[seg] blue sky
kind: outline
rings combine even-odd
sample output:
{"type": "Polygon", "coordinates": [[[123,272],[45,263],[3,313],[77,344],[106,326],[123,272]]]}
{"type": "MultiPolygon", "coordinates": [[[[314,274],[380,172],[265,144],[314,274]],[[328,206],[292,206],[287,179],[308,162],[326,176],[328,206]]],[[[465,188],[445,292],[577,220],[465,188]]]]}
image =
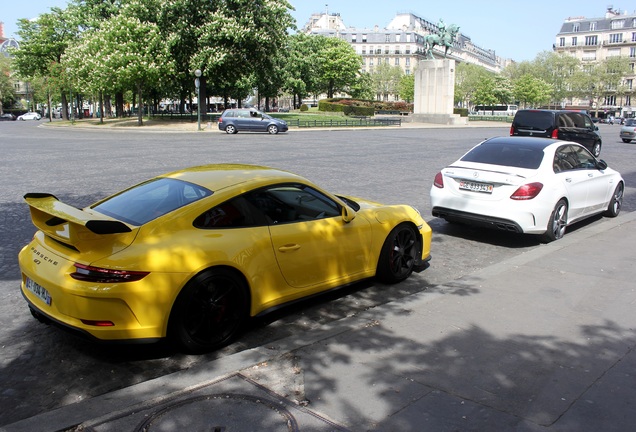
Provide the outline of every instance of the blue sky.
{"type": "MultiPolygon", "coordinates": [[[[458,24],[463,34],[471,38],[474,43],[482,48],[495,50],[497,55],[518,61],[533,60],[541,51],[550,51],[563,22],[569,17],[580,16],[595,18],[604,16],[607,4],[613,4],[614,8],[624,10],[631,14],[635,12],[633,1],[627,0],[602,2],[598,0],[538,0],[523,2],[516,0],[470,0],[432,1],[340,0],[289,0],[295,9],[292,13],[301,28],[312,13],[327,10],[331,13],[338,13],[348,27],[373,28],[376,24],[381,28],[385,27],[397,13],[412,13],[435,24],[442,18],[446,24],[458,24]]],[[[29,0],[25,3],[14,0],[0,0],[0,21],[4,22],[5,37],[14,36],[17,29],[16,21],[20,18],[30,18],[49,11],[51,7],[66,7],[68,0],[29,0]]]]}

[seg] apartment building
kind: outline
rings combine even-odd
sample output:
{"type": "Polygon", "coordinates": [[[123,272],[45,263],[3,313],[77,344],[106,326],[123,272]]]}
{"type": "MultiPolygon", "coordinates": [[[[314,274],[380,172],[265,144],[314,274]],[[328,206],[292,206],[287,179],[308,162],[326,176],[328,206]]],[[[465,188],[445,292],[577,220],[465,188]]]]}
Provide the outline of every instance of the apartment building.
{"type": "Polygon", "coordinates": [[[636,101],[633,97],[636,57],[636,12],[629,13],[615,9],[609,5],[604,16],[597,18],[571,17],[565,20],[560,31],[556,36],[556,42],[553,47],[554,51],[558,53],[564,53],[577,57],[583,64],[589,64],[606,59],[613,56],[621,56],[630,58],[631,74],[624,77],[624,90],[609,89],[600,107],[596,107],[588,100],[574,100],[568,101],[568,105],[599,109],[603,116],[611,116],[633,117],[636,112],[636,101]]]}
{"type": "MultiPolygon", "coordinates": [[[[334,37],[338,37],[348,42],[362,58],[363,62],[362,70],[371,73],[378,64],[385,63],[401,67],[405,74],[412,74],[419,60],[424,60],[426,47],[424,40],[426,35],[437,33],[439,29],[437,25],[411,13],[401,13],[396,15],[384,29],[377,26],[370,28],[359,28],[347,27],[339,14],[326,12],[312,14],[308,21],[302,29],[303,33],[334,37]]],[[[457,36],[453,49],[449,52],[448,57],[460,62],[465,62],[479,65],[490,71],[498,73],[504,68],[509,60],[497,56],[494,50],[485,49],[474,44],[470,38],[460,32],[457,36]]],[[[444,54],[443,48],[435,47],[433,54],[436,58],[442,58],[444,54]]]]}

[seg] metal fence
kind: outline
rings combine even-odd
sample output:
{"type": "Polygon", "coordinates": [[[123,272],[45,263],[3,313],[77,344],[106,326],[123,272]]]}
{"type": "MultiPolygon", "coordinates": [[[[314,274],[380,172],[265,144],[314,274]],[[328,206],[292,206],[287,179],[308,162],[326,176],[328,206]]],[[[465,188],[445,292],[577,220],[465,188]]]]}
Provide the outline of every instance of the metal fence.
{"type": "MultiPolygon", "coordinates": [[[[284,119],[289,126],[302,128],[339,127],[371,127],[394,126],[401,126],[402,118],[381,118],[359,117],[350,117],[339,120],[319,120],[297,119],[284,119]]],[[[197,122],[197,113],[187,113],[183,114],[175,113],[157,113],[152,115],[154,117],[176,121],[182,121],[197,122]]],[[[201,123],[213,122],[217,122],[221,114],[201,114],[201,123]]]]}

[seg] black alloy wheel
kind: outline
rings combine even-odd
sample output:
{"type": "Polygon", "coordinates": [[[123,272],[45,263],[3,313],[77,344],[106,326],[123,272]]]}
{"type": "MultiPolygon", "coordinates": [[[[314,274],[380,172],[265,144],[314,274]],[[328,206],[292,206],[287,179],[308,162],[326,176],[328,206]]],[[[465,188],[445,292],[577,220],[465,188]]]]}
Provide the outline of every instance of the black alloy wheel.
{"type": "Polygon", "coordinates": [[[249,298],[245,284],[234,272],[226,269],[211,269],[200,274],[194,278],[186,285],[178,296],[172,309],[169,325],[170,337],[189,352],[200,353],[208,352],[223,346],[229,342],[239,333],[247,319],[249,312],[249,298]]]}
{"type": "Polygon", "coordinates": [[[417,234],[411,225],[404,223],[394,228],[387,237],[381,251],[377,269],[377,276],[380,281],[391,284],[402,281],[409,277],[413,270],[419,249],[417,234]]]}

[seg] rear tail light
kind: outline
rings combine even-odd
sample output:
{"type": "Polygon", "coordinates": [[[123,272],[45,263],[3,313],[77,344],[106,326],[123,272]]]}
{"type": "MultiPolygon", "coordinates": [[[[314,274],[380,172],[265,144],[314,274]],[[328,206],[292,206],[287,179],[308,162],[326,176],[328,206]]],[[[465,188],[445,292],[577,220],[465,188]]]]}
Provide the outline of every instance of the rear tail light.
{"type": "Polygon", "coordinates": [[[514,134],[514,126],[511,126],[510,129],[509,134],[510,132],[510,136],[513,136],[514,134]]]}
{"type": "Polygon", "coordinates": [[[551,134],[551,138],[556,139],[558,139],[558,129],[554,129],[551,134]]]}
{"type": "Polygon", "coordinates": [[[534,183],[530,183],[519,187],[510,197],[511,199],[516,200],[529,200],[535,198],[539,194],[543,187],[543,184],[536,182],[534,183]]]}
{"type": "Polygon", "coordinates": [[[443,176],[441,172],[438,172],[435,177],[433,185],[438,188],[444,188],[443,176]]]}
{"type": "Polygon", "coordinates": [[[70,276],[77,280],[89,282],[108,283],[131,282],[137,281],[143,279],[149,272],[106,269],[75,263],[76,271],[70,274],[70,276]]]}

